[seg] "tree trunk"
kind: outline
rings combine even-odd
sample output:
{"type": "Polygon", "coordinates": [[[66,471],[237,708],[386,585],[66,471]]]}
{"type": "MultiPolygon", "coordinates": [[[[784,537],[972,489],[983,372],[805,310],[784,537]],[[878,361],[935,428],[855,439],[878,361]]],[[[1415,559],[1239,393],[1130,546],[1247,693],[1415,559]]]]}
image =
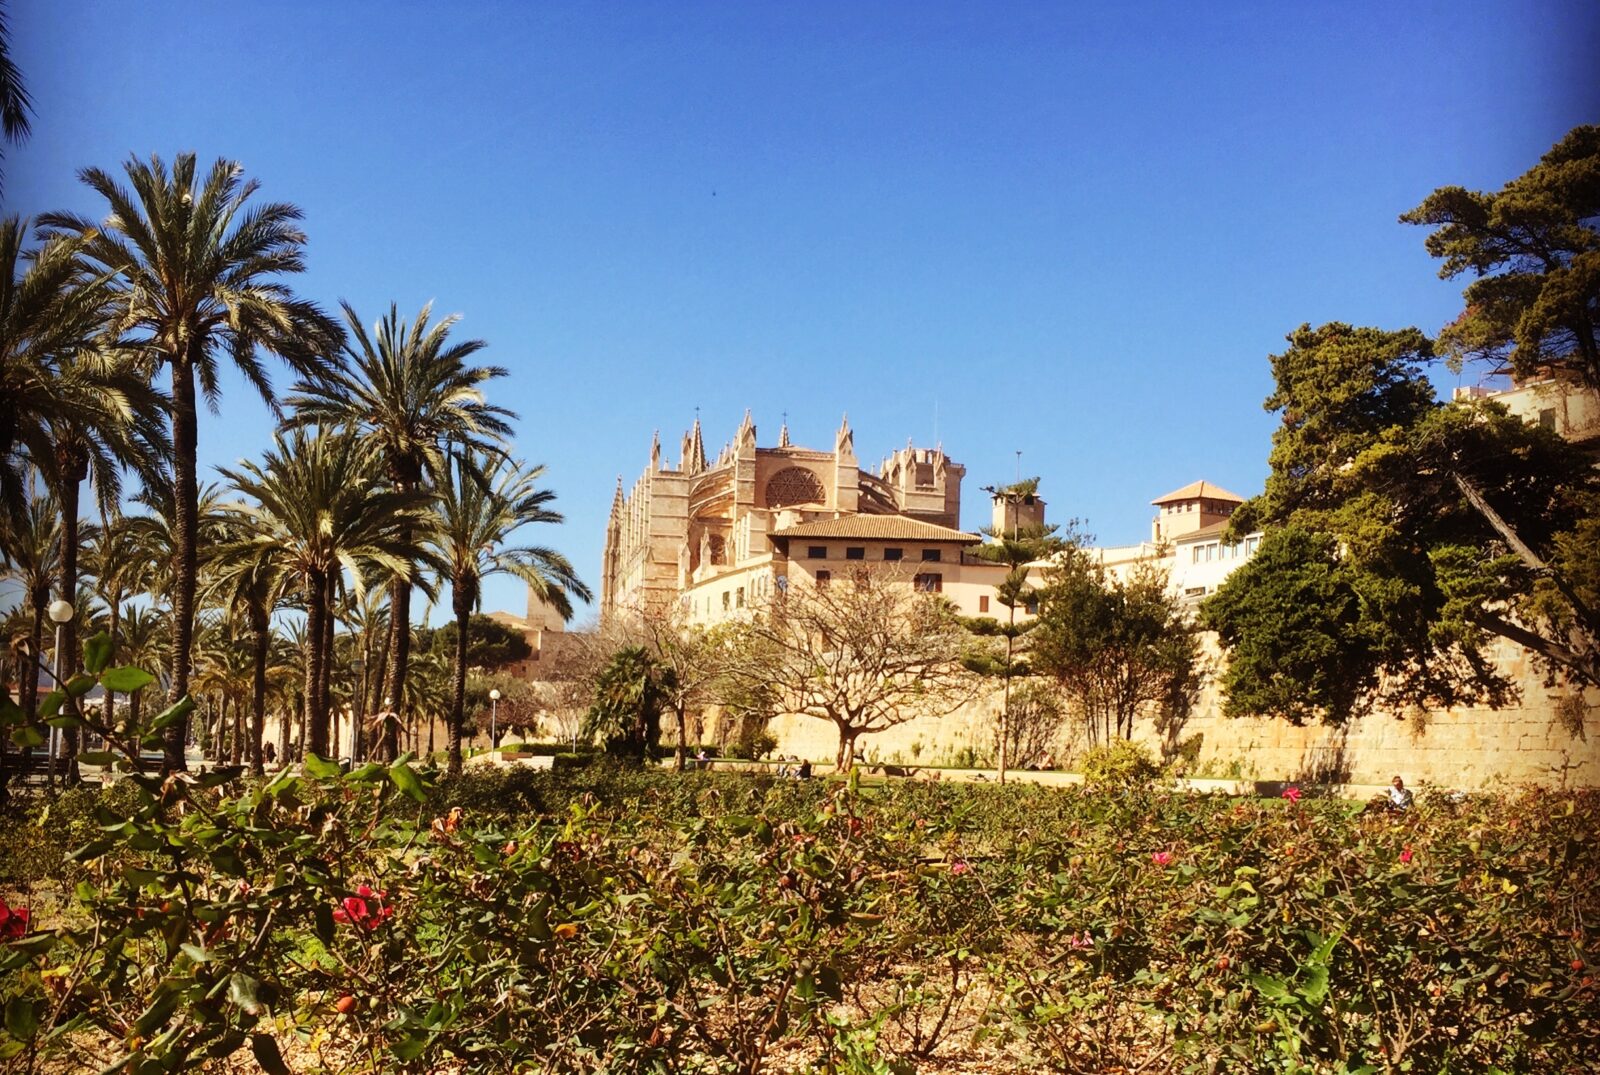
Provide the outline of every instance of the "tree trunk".
{"type": "Polygon", "coordinates": [[[328,749],[328,716],[325,696],[321,693],[326,655],[324,636],[326,620],[324,605],[326,598],[326,572],[317,569],[310,574],[305,589],[307,604],[307,662],[305,692],[306,696],[306,728],[304,749],[306,753],[326,758],[328,749]]]}
{"type": "Polygon", "coordinates": [[[1003,701],[999,724],[1000,733],[997,763],[997,779],[999,783],[1005,784],[1009,758],[1010,716],[1009,712],[1015,636],[1015,602],[1009,606],[1009,630],[1006,637],[1006,662],[1004,670],[1003,701]]]}
{"type": "Polygon", "coordinates": [[[855,729],[840,725],[839,729],[840,735],[840,740],[836,757],[836,772],[841,773],[848,773],[854,764],[856,739],[859,734],[855,729]]]}
{"type": "Polygon", "coordinates": [[[471,606],[470,600],[462,600],[458,595],[453,601],[458,630],[453,678],[453,693],[449,724],[449,750],[448,773],[460,774],[463,762],[461,746],[464,710],[468,647],[468,635],[471,606]]]}
{"type": "MultiPolygon", "coordinates": [[[[401,712],[405,704],[405,686],[408,670],[410,643],[410,611],[411,583],[397,576],[391,586],[390,626],[388,648],[388,664],[383,677],[383,696],[387,700],[383,708],[384,712],[401,712]]],[[[379,749],[379,758],[386,762],[392,762],[398,755],[398,721],[385,719],[379,749]]]]}
{"type": "Polygon", "coordinates": [[[253,602],[248,609],[252,631],[252,694],[249,760],[252,773],[258,776],[264,775],[263,741],[265,730],[267,671],[271,638],[269,617],[263,604],[253,602]]]}
{"type": "MultiPolygon", "coordinates": [[[[57,464],[60,469],[59,497],[62,515],[59,585],[60,596],[76,609],[79,545],[79,508],[82,482],[87,476],[87,458],[73,446],[58,446],[57,464]]],[[[81,667],[78,639],[78,623],[75,615],[60,628],[59,637],[61,649],[57,656],[57,673],[63,681],[69,680],[81,667]]],[[[79,784],[80,776],[77,761],[80,733],[78,728],[62,729],[61,771],[63,784],[70,787],[79,784]]]]}
{"type": "MultiPolygon", "coordinates": [[[[176,528],[174,533],[172,618],[171,625],[172,641],[168,702],[175,704],[189,693],[197,575],[198,496],[196,474],[197,423],[194,369],[189,355],[171,356],[172,401],[170,407],[173,442],[173,496],[176,528]]],[[[164,731],[165,753],[163,771],[186,770],[185,752],[190,720],[185,716],[164,731]]]]}
{"type": "MultiPolygon", "coordinates": [[[[120,591],[114,591],[109,596],[109,634],[112,654],[110,667],[118,667],[117,653],[118,649],[120,624],[120,591]]],[[[115,729],[115,692],[104,692],[102,721],[106,727],[115,729]]]]}

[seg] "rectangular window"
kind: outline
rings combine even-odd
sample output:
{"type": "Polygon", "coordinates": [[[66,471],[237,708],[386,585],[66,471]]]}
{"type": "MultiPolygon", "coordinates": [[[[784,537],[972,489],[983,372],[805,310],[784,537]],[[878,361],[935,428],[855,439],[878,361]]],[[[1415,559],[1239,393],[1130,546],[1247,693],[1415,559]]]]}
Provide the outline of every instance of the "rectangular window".
{"type": "Polygon", "coordinates": [[[1246,539],[1244,546],[1244,552],[1246,557],[1253,555],[1259,546],[1259,538],[1251,537],[1246,539]]]}
{"type": "Polygon", "coordinates": [[[981,613],[987,613],[989,610],[990,598],[986,595],[980,595],[978,602],[978,611],[981,613]]]}
{"type": "Polygon", "coordinates": [[[1557,418],[1555,409],[1551,408],[1540,409],[1538,423],[1541,428],[1551,431],[1555,431],[1557,427],[1557,418]]]}
{"type": "Polygon", "coordinates": [[[1201,546],[1194,546],[1192,549],[1192,564],[1198,564],[1201,562],[1201,546]]]}
{"type": "Polygon", "coordinates": [[[846,559],[859,561],[865,559],[865,547],[847,547],[846,552],[846,559]]]}
{"type": "Polygon", "coordinates": [[[745,607],[745,588],[741,586],[736,589],[736,607],[741,608],[745,607]]]}
{"type": "Polygon", "coordinates": [[[822,590],[828,589],[831,579],[831,572],[826,570],[820,570],[815,573],[815,580],[817,589],[822,590]]]}
{"type": "Polygon", "coordinates": [[[721,595],[722,605],[723,610],[726,611],[730,609],[730,593],[724,590],[721,595]]]}
{"type": "Polygon", "coordinates": [[[827,559],[827,546],[808,546],[807,557],[810,559],[827,559]]]}
{"type": "Polygon", "coordinates": [[[936,549],[923,549],[921,552],[921,562],[940,562],[941,558],[941,550],[936,549]]]}
{"type": "Polygon", "coordinates": [[[902,560],[903,556],[903,548],[885,548],[883,554],[883,560],[890,562],[896,562],[902,560]]]}
{"type": "Polygon", "coordinates": [[[1028,614],[1033,615],[1037,615],[1039,610],[1039,598],[1035,595],[1031,595],[1026,599],[1025,608],[1028,614]]]}
{"type": "Polygon", "coordinates": [[[914,576],[913,582],[915,591],[927,593],[942,593],[942,573],[922,573],[914,576]]]}

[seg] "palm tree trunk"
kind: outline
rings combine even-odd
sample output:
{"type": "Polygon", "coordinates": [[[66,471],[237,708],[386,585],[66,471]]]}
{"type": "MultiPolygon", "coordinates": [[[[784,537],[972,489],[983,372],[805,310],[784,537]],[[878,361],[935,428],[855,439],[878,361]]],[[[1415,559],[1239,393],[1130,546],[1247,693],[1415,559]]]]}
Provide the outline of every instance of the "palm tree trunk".
{"type": "Polygon", "coordinates": [[[305,691],[306,695],[305,719],[306,725],[304,751],[324,758],[327,752],[328,734],[326,699],[320,692],[323,681],[323,667],[325,663],[324,633],[326,619],[323,608],[326,596],[326,572],[314,571],[306,583],[307,613],[307,662],[305,691]]]}
{"type": "Polygon", "coordinates": [[[271,636],[270,621],[265,608],[260,603],[251,603],[249,614],[252,630],[252,696],[249,762],[253,774],[260,776],[264,774],[263,742],[265,730],[267,680],[267,669],[271,636]]]}
{"type": "MultiPolygon", "coordinates": [[[[324,652],[319,688],[323,711],[329,721],[333,720],[333,676],[336,654],[336,619],[335,615],[337,586],[340,580],[339,573],[336,569],[329,573],[325,582],[323,642],[324,652]]],[[[336,732],[328,740],[329,756],[337,758],[339,754],[339,741],[336,732]]]]}
{"type": "Polygon", "coordinates": [[[453,694],[449,722],[449,748],[448,773],[459,774],[462,769],[462,737],[468,652],[468,635],[471,607],[471,601],[456,597],[454,603],[458,629],[453,673],[453,694]]]}
{"type": "MultiPolygon", "coordinates": [[[[404,688],[408,670],[410,643],[410,611],[411,585],[408,580],[398,577],[392,582],[388,657],[383,694],[388,701],[384,707],[384,711],[400,711],[405,704],[404,688]]],[[[398,757],[398,723],[392,720],[385,720],[378,758],[388,763],[398,757]]]]}
{"type": "MultiPolygon", "coordinates": [[[[197,575],[198,493],[196,475],[197,423],[194,371],[190,355],[172,356],[171,371],[172,399],[170,412],[174,446],[173,469],[175,523],[173,564],[172,639],[168,701],[175,704],[189,693],[197,575]]],[[[164,772],[186,770],[185,749],[189,725],[187,716],[165,730],[164,772]]]]}
{"type": "MultiPolygon", "coordinates": [[[[87,458],[70,446],[58,447],[57,462],[60,472],[60,499],[62,518],[59,586],[61,598],[76,607],[79,543],[79,507],[82,481],[87,477],[87,458]]],[[[57,656],[57,675],[68,681],[81,667],[78,643],[78,623],[75,615],[61,626],[59,638],[62,649],[57,656]]],[[[65,728],[62,734],[62,781],[65,786],[75,786],[81,780],[77,764],[79,733],[78,728],[65,728]]]]}
{"type": "MultiPolygon", "coordinates": [[[[111,667],[118,667],[116,658],[120,626],[120,592],[114,591],[110,594],[109,607],[109,631],[112,647],[111,667]]],[[[115,709],[114,692],[108,691],[104,692],[102,723],[109,728],[115,728],[115,709]]]]}

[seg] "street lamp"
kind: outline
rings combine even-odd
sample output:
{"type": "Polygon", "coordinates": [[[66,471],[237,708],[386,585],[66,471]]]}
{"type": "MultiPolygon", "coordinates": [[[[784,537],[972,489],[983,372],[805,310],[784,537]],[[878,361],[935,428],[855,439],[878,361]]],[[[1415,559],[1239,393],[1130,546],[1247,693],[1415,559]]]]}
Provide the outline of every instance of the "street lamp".
{"type": "Polygon", "coordinates": [[[492,752],[496,746],[496,729],[497,703],[502,694],[498,688],[494,688],[488,693],[491,700],[491,743],[490,748],[492,752]]]}
{"type": "MultiPolygon", "coordinates": [[[[59,599],[48,606],[47,615],[55,625],[54,668],[53,675],[56,689],[64,689],[62,677],[64,667],[62,649],[62,633],[64,626],[74,618],[75,608],[72,603],[64,599],[59,599]]],[[[55,780],[57,759],[60,752],[62,729],[51,727],[48,743],[48,762],[49,782],[53,785],[55,780]]]]}

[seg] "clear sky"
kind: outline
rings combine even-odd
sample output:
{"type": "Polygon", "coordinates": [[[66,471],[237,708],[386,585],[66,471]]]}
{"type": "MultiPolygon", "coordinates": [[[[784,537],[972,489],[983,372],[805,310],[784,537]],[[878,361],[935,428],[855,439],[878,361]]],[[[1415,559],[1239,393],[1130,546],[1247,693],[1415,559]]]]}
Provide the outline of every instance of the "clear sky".
{"type": "MultiPolygon", "coordinates": [[[[1600,8],[1591,2],[1254,4],[693,3],[273,2],[11,0],[14,50],[37,106],[33,139],[6,152],[6,213],[102,209],[73,176],[85,164],[112,169],[130,154],[227,156],[307,215],[310,269],[296,286],[331,310],[342,297],[373,321],[391,300],[409,313],[431,298],[512,373],[493,398],[520,413],[519,453],[546,464],[568,524],[536,536],[568,553],[597,590],[605,519],[618,475],[632,486],[658,427],[670,459],[699,406],[713,453],[750,408],[766,445],[786,412],[794,442],[826,449],[847,410],[864,464],[907,442],[942,445],[968,468],[963,524],[987,521],[983,485],[1037,473],[1054,519],[1077,516],[1106,544],[1147,536],[1152,497],[1202,477],[1247,496],[1260,490],[1273,420],[1260,406],[1271,385],[1266,358],[1299,323],[1333,320],[1435,331],[1458,312],[1461,283],[1439,281],[1419,231],[1395,220],[1440,184],[1495,188],[1526,169],[1574,124],[1600,121],[1600,8]]],[[[272,419],[234,378],[219,415],[202,423],[201,458],[209,466],[260,453],[272,419]]],[[[521,609],[520,584],[489,584],[485,608],[521,609]]]]}

